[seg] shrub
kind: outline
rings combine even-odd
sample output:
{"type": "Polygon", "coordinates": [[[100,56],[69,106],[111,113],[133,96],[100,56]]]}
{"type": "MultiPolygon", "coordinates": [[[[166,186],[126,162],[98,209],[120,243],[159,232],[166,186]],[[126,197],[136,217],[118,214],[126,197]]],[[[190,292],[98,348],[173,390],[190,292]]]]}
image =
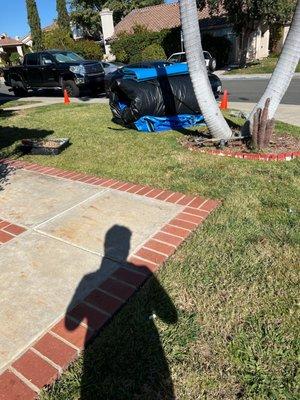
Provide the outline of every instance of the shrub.
{"type": "Polygon", "coordinates": [[[131,34],[123,33],[119,35],[118,39],[111,44],[112,52],[116,55],[117,60],[125,63],[143,61],[142,52],[149,46],[153,44],[157,44],[161,46],[164,37],[167,31],[155,32],[148,31],[145,27],[141,26],[135,26],[133,29],[135,33],[131,34]]]}
{"type": "Polygon", "coordinates": [[[85,58],[95,60],[102,60],[103,56],[103,52],[99,44],[96,42],[88,40],[80,40],[76,41],[71,37],[69,32],[60,28],[56,28],[50,31],[49,31],[44,34],[44,43],[46,49],[51,49],[70,50],[81,54],[85,58]]]}
{"type": "Polygon", "coordinates": [[[92,60],[102,60],[103,58],[103,52],[99,44],[99,43],[93,41],[87,40],[80,40],[78,41],[73,41],[73,45],[70,49],[82,55],[83,55],[84,58],[92,60]]]}
{"type": "Polygon", "coordinates": [[[166,55],[164,50],[162,46],[156,43],[153,43],[145,48],[142,52],[142,59],[146,61],[149,60],[153,60],[166,59],[166,55]]]}
{"type": "Polygon", "coordinates": [[[18,52],[14,52],[10,54],[9,61],[12,65],[16,65],[20,63],[21,58],[18,52]]]}

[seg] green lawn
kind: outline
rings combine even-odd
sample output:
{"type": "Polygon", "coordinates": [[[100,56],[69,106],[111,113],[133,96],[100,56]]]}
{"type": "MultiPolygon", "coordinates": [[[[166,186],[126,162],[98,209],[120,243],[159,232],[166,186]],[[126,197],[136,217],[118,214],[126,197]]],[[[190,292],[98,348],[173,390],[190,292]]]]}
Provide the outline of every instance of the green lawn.
{"type": "MultiPolygon", "coordinates": [[[[259,74],[272,73],[276,65],[278,58],[279,57],[274,56],[270,56],[256,63],[257,64],[250,65],[245,68],[236,69],[226,72],[226,76],[228,74],[234,75],[235,74],[259,74]]],[[[300,62],[296,68],[296,72],[300,72],[300,62]]]]}
{"type": "Polygon", "coordinates": [[[0,99],[0,109],[4,109],[18,106],[29,105],[40,103],[42,102],[32,100],[24,101],[20,100],[16,100],[8,101],[5,100],[1,101],[0,99]]]}
{"type": "MultiPolygon", "coordinates": [[[[256,162],[211,156],[190,151],[180,145],[182,134],[175,132],[159,134],[145,134],[125,129],[112,123],[108,106],[90,105],[53,106],[0,115],[0,147],[2,154],[17,157],[16,144],[22,138],[52,134],[58,137],[70,137],[73,144],[58,157],[25,156],[24,159],[47,165],[151,185],[162,188],[221,199],[223,203],[176,253],[161,270],[122,310],[85,353],[48,392],[41,394],[42,400],[101,400],[135,400],[174,399],[173,391],[179,400],[220,399],[297,399],[299,391],[299,373],[297,376],[297,358],[299,354],[299,326],[297,316],[297,304],[299,292],[299,229],[299,161],[276,163],[256,162]],[[154,322],[148,319],[153,309],[159,317],[154,322]],[[176,323],[172,302],[179,317],[176,323]]],[[[300,128],[294,128],[294,135],[300,135],[300,128]]],[[[278,128],[286,130],[289,126],[281,124],[278,128]]]]}

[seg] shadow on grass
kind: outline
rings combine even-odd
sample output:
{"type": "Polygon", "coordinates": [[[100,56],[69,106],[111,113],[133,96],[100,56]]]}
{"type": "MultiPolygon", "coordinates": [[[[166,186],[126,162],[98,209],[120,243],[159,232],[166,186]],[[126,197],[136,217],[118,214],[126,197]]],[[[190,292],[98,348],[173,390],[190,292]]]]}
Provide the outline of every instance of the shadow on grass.
{"type": "Polygon", "coordinates": [[[0,158],[11,157],[15,155],[21,155],[20,149],[13,145],[18,145],[22,139],[41,139],[53,134],[53,130],[44,130],[36,129],[20,128],[13,126],[0,126],[0,158]]]}
{"type": "MultiPolygon", "coordinates": [[[[13,126],[0,126],[0,160],[9,158],[16,159],[23,155],[23,153],[18,145],[21,140],[23,139],[44,138],[49,135],[53,134],[53,131],[47,130],[40,130],[34,129],[20,128],[13,126]]],[[[3,190],[9,181],[9,177],[15,170],[15,168],[6,164],[6,163],[0,161],[0,191],[3,190]]],[[[8,112],[8,115],[11,115],[11,112],[8,112]]],[[[4,116],[1,112],[0,116],[4,116]]],[[[0,121],[1,124],[1,118],[0,121]]]]}
{"type": "MultiPolygon", "coordinates": [[[[146,267],[142,267],[149,274],[149,280],[134,296],[127,305],[131,310],[130,318],[121,312],[107,325],[91,346],[87,346],[89,339],[89,334],[87,334],[81,374],[80,395],[80,400],[97,400],[101,399],[118,400],[152,399],[175,400],[173,386],[167,361],[155,322],[156,317],[168,324],[175,324],[178,318],[176,310],[171,300],[156,278],[146,267]]],[[[130,247],[131,231],[123,226],[114,225],[106,234],[104,247],[105,253],[98,271],[85,275],[79,284],[67,310],[67,314],[76,319],[65,318],[66,329],[72,331],[76,330],[81,322],[85,322],[91,330],[95,328],[95,317],[81,306],[75,312],[74,306],[87,290],[87,286],[92,284],[96,286],[108,272],[113,264],[123,271],[135,271],[136,278],[141,277],[136,268],[128,263],[117,263],[112,261],[113,256],[121,260],[126,260],[128,256],[130,247]]],[[[118,297],[122,299],[123,293],[115,293],[116,298],[110,298],[111,304],[118,303],[118,297]]],[[[106,305],[99,300],[96,307],[108,310],[106,305]]],[[[105,296],[107,301],[108,295],[97,290],[98,296],[105,296]]],[[[74,399],[78,394],[77,389],[74,399]]]]}

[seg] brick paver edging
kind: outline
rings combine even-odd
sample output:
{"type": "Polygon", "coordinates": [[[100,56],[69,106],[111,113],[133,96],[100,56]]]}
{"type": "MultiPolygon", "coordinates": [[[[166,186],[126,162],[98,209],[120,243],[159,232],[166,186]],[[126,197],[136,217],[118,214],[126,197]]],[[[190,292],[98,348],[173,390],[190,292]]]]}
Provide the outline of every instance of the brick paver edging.
{"type": "Polygon", "coordinates": [[[13,224],[8,221],[0,219],[0,246],[5,243],[11,240],[15,237],[26,231],[26,228],[13,224]]]}
{"type": "Polygon", "coordinates": [[[197,196],[189,196],[178,192],[174,192],[107,178],[101,178],[81,173],[68,171],[26,162],[9,160],[5,159],[0,161],[14,168],[20,168],[39,173],[117,190],[180,205],[184,207],[180,213],[163,227],[128,259],[128,264],[121,266],[97,288],[90,293],[86,298],[57,323],[36,342],[0,376],[0,400],[31,400],[36,399],[39,392],[44,386],[52,384],[69,364],[76,359],[84,348],[86,340],[91,338],[98,334],[101,329],[113,316],[159,267],[173,254],[178,247],[208,216],[220,203],[215,200],[207,199],[197,196]],[[84,321],[80,321],[87,315],[89,319],[89,328],[84,321]],[[69,328],[73,326],[77,329],[67,329],[66,324],[69,328]]]}
{"type": "Polygon", "coordinates": [[[197,151],[208,154],[213,155],[236,158],[249,160],[264,161],[290,161],[293,159],[300,157],[300,151],[288,152],[278,153],[280,154],[272,153],[250,153],[236,152],[228,150],[224,151],[220,149],[200,149],[197,151]]]}

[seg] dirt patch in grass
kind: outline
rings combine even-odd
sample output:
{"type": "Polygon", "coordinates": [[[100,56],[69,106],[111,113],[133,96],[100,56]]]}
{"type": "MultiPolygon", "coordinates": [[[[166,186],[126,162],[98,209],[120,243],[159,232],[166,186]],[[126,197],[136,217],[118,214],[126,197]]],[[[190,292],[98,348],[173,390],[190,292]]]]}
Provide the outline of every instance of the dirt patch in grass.
{"type": "MultiPolygon", "coordinates": [[[[271,136],[270,145],[262,151],[265,153],[269,153],[278,154],[286,152],[295,152],[300,150],[300,139],[296,137],[291,135],[287,132],[280,133],[276,132],[271,136]]],[[[220,148],[219,146],[211,142],[203,142],[203,136],[190,136],[186,138],[180,139],[183,146],[191,150],[208,149],[220,148]]],[[[232,152],[243,153],[250,153],[255,151],[249,146],[249,141],[245,140],[233,140],[228,142],[222,150],[225,153],[231,154],[232,152]]]]}

